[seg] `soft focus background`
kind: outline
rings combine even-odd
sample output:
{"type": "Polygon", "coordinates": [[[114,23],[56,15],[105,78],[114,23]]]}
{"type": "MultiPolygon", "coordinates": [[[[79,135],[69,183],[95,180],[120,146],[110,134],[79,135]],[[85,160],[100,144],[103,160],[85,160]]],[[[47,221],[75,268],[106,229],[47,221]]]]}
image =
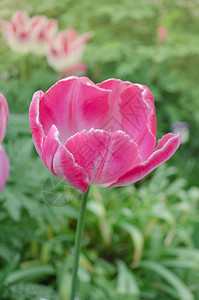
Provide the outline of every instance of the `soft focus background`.
{"type": "MultiPolygon", "coordinates": [[[[175,299],[188,300],[199,299],[199,165],[198,161],[199,147],[199,74],[199,5],[198,0],[121,0],[79,1],[65,0],[61,1],[53,0],[0,0],[0,18],[9,19],[15,10],[24,9],[31,15],[43,14],[50,18],[58,18],[60,30],[73,26],[79,33],[91,32],[92,37],[88,42],[83,61],[87,63],[87,75],[96,83],[111,77],[147,85],[155,95],[158,123],[158,137],[170,131],[175,122],[186,122],[184,133],[184,141],[174,157],[147,177],[134,185],[107,190],[96,187],[92,187],[88,205],[79,274],[79,300],[160,299],[175,299]],[[162,26],[167,34],[160,36],[162,26]]],[[[11,175],[0,197],[0,299],[19,300],[67,300],[69,296],[75,231],[80,195],[50,176],[34,148],[29,126],[28,109],[33,93],[40,89],[45,90],[58,80],[58,74],[49,67],[45,59],[30,55],[22,57],[11,51],[0,33],[0,90],[6,97],[9,104],[10,116],[4,145],[11,162],[11,175]],[[57,194],[61,198],[56,203],[57,194]],[[50,191],[49,196],[43,191],[50,191]]]]}

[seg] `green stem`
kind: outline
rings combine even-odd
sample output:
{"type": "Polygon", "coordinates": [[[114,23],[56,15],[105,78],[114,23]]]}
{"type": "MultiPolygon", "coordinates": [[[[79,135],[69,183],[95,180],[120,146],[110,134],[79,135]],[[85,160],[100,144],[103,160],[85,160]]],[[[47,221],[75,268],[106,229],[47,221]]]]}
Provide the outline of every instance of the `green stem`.
{"type": "Polygon", "coordinates": [[[82,197],[80,206],[80,210],[78,220],[76,232],[75,243],[74,263],[73,265],[72,280],[71,289],[70,300],[74,300],[75,299],[75,295],[77,282],[77,275],[79,262],[79,258],[81,247],[81,243],[84,225],[84,221],[85,217],[86,207],[89,191],[90,186],[82,197]]]}

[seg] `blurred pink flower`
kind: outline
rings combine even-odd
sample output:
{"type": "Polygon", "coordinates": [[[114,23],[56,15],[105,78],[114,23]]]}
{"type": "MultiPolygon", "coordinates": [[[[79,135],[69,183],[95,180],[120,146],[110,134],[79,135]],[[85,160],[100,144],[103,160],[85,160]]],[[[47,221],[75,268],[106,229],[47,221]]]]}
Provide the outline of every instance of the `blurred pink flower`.
{"type": "Polygon", "coordinates": [[[172,156],[180,145],[181,139],[180,135],[169,133],[165,135],[159,140],[156,149],[156,115],[153,95],[146,86],[116,79],[110,79],[95,85],[89,78],[72,76],[56,82],[46,93],[39,91],[34,94],[30,107],[30,121],[32,134],[36,150],[42,158],[46,166],[52,173],[70,183],[72,187],[85,192],[89,185],[96,184],[104,187],[121,186],[130,184],[138,181],[172,156]]]}
{"type": "Polygon", "coordinates": [[[9,175],[9,161],[5,152],[2,145],[1,144],[4,138],[6,130],[8,119],[9,114],[8,105],[5,98],[1,93],[0,96],[0,192],[1,192],[9,175]]]}
{"type": "Polygon", "coordinates": [[[160,44],[164,44],[168,36],[168,32],[167,28],[166,28],[162,26],[160,27],[158,27],[157,31],[158,43],[160,44]]]}
{"type": "Polygon", "coordinates": [[[48,46],[51,41],[54,37],[57,31],[57,20],[55,19],[47,19],[47,17],[37,15],[32,18],[31,22],[32,38],[32,47],[31,51],[35,54],[41,56],[41,55],[45,55],[47,52],[48,46]]]}
{"type": "Polygon", "coordinates": [[[41,56],[46,54],[47,48],[50,41],[53,38],[57,31],[57,20],[53,19],[48,19],[44,16],[37,15],[30,19],[26,11],[21,11],[15,12],[10,21],[0,20],[0,25],[2,29],[3,35],[9,46],[12,50],[20,54],[26,54],[31,52],[37,55],[41,56]]]}
{"type": "Polygon", "coordinates": [[[175,134],[179,134],[179,132],[182,138],[182,142],[181,143],[183,144],[188,142],[189,140],[190,132],[189,128],[189,124],[186,122],[175,122],[171,127],[171,131],[175,134]]]}
{"type": "Polygon", "coordinates": [[[77,76],[83,75],[85,74],[87,69],[87,65],[84,63],[79,63],[75,65],[70,68],[67,69],[62,72],[60,72],[59,77],[59,79],[61,79],[67,76],[70,76],[72,74],[79,75],[77,76]]]}
{"type": "Polygon", "coordinates": [[[80,62],[81,62],[87,40],[90,38],[90,34],[88,33],[83,34],[79,36],[78,37],[78,33],[72,28],[62,31],[60,31],[52,41],[48,50],[47,56],[47,60],[50,66],[55,70],[59,72],[66,72],[72,68],[76,67],[80,62]]]}

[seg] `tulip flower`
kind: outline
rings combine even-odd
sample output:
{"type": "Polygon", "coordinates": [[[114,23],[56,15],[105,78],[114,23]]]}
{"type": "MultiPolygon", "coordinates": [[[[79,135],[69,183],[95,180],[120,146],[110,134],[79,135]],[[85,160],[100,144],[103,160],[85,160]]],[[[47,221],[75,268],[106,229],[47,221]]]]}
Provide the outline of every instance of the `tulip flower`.
{"type": "Polygon", "coordinates": [[[37,15],[32,18],[31,23],[31,28],[32,34],[31,32],[32,40],[32,45],[31,52],[39,56],[45,55],[47,52],[48,46],[51,41],[54,37],[57,31],[57,20],[55,19],[48,19],[44,16],[37,15]]]}
{"type": "Polygon", "coordinates": [[[95,184],[105,187],[121,186],[130,184],[139,180],[171,157],[180,145],[181,137],[171,133],[167,134],[160,139],[156,148],[156,116],[153,96],[149,89],[145,86],[115,79],[111,79],[95,85],[92,81],[85,77],[80,78],[75,75],[59,81],[48,90],[45,94],[41,91],[36,92],[33,97],[30,108],[30,120],[33,139],[37,150],[49,171],[67,181],[75,188],[85,192],[89,185],[95,184]]]}
{"type": "Polygon", "coordinates": [[[30,19],[26,11],[22,11],[15,12],[10,21],[6,21],[2,20],[0,22],[0,26],[2,30],[3,35],[9,46],[13,51],[23,55],[31,52],[37,55],[45,55],[49,43],[55,34],[57,30],[57,21],[53,19],[49,20],[44,16],[37,15],[30,19]]]}
{"type": "Polygon", "coordinates": [[[9,161],[2,145],[1,144],[4,138],[6,130],[8,120],[9,112],[7,103],[5,98],[1,93],[0,95],[0,192],[1,192],[9,175],[9,161]]]}
{"type": "Polygon", "coordinates": [[[110,79],[96,85],[86,77],[71,76],[57,82],[45,93],[39,91],[34,94],[30,107],[30,120],[32,135],[36,149],[47,167],[52,173],[70,183],[72,187],[81,190],[84,194],[81,201],[75,243],[74,262],[70,300],[74,300],[75,296],[78,265],[87,199],[90,185],[96,184],[106,188],[110,187],[127,185],[139,180],[171,157],[180,145],[181,136],[168,133],[161,138],[156,147],[156,115],[153,95],[146,86],[116,79],[110,79]]]}
{"type": "Polygon", "coordinates": [[[75,69],[79,69],[80,64],[79,63],[81,62],[87,40],[90,38],[90,34],[88,33],[83,34],[79,36],[75,30],[71,28],[68,29],[63,31],[60,31],[57,35],[51,42],[48,51],[47,56],[47,60],[49,64],[55,71],[62,72],[66,72],[71,69],[73,70],[75,69]]]}

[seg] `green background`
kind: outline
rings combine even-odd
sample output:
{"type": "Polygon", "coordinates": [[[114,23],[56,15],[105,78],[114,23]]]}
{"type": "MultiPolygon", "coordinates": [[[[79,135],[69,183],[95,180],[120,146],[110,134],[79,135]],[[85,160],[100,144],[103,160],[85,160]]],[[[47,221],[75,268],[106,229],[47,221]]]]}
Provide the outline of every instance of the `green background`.
{"type": "MultiPolygon", "coordinates": [[[[92,36],[87,45],[83,61],[87,63],[88,68],[87,75],[96,83],[111,77],[147,85],[155,96],[157,114],[158,138],[171,130],[172,123],[182,121],[188,123],[190,137],[188,142],[182,145],[174,156],[165,164],[136,184],[120,188],[105,189],[92,187],[88,205],[79,274],[79,296],[81,300],[122,299],[177,299],[186,300],[199,299],[199,191],[198,184],[199,166],[198,162],[199,144],[199,87],[198,80],[199,58],[199,5],[197,0],[187,1],[154,0],[92,1],[85,0],[79,1],[32,0],[27,1],[13,0],[0,0],[0,18],[9,19],[15,11],[20,9],[27,10],[30,15],[42,14],[59,20],[59,30],[73,26],[79,33],[91,32],[92,36]],[[160,25],[168,29],[168,36],[164,44],[158,44],[157,29],[160,25]]],[[[10,159],[11,174],[6,186],[0,197],[0,220],[1,224],[0,237],[0,291],[1,299],[20,300],[54,299],[67,300],[70,292],[70,285],[73,256],[73,248],[80,193],[71,190],[69,186],[60,184],[59,179],[51,178],[34,148],[29,127],[28,110],[33,93],[40,88],[44,91],[58,80],[58,75],[47,64],[45,58],[39,58],[32,55],[22,57],[10,51],[1,34],[0,39],[0,90],[6,97],[9,104],[10,115],[6,137],[3,144],[10,159]],[[44,187],[56,195],[60,195],[60,201],[53,206],[53,198],[47,199],[43,192],[44,187]],[[58,185],[52,187],[52,181],[58,185]]]]}

